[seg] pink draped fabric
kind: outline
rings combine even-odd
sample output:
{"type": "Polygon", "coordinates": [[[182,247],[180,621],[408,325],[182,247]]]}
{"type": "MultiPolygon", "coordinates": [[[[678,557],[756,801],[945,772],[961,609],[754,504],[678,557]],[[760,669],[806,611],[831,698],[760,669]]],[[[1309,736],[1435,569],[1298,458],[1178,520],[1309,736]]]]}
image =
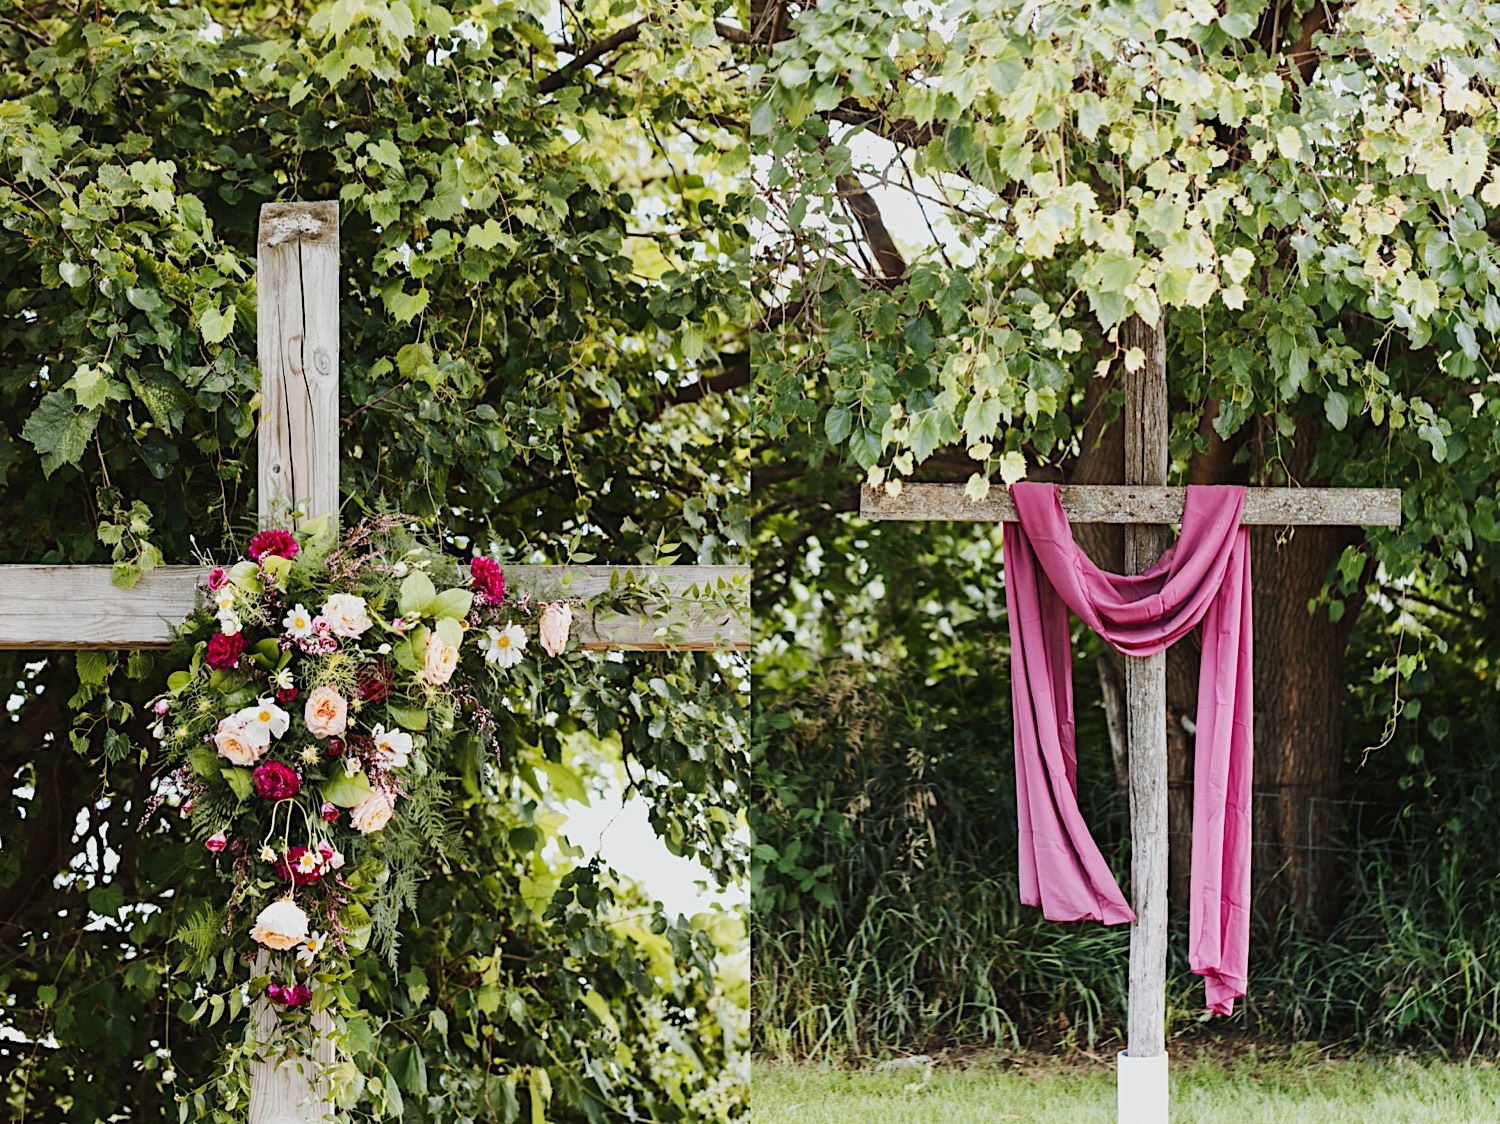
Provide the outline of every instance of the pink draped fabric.
{"type": "Polygon", "coordinates": [[[1075,544],[1054,484],[1021,483],[1011,487],[1020,522],[1004,524],[1004,557],[1011,643],[1022,902],[1041,906],[1049,921],[1096,920],[1115,925],[1135,919],[1078,809],[1069,608],[1126,657],[1157,654],[1203,625],[1195,747],[1189,957],[1193,971],[1205,978],[1208,1009],[1227,1016],[1245,989],[1248,954],[1252,732],[1250,557],[1247,530],[1239,525],[1245,490],[1238,486],[1189,486],[1180,538],[1154,565],[1135,577],[1101,571],[1075,544]]]}

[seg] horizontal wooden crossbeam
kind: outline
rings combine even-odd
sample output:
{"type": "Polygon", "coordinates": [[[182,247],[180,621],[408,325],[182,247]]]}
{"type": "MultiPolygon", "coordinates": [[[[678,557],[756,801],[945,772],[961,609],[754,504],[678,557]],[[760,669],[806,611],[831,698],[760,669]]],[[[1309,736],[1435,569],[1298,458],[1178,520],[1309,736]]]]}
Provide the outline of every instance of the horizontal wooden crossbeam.
{"type": "MultiPolygon", "coordinates": [[[[167,647],[171,643],[175,627],[197,607],[209,571],[197,566],[165,566],[145,574],[132,590],[113,585],[109,566],[0,565],[0,590],[4,590],[4,611],[0,613],[0,649],[58,650],[167,647]]],[[[639,613],[601,614],[597,622],[576,611],[573,627],[582,647],[590,649],[677,650],[748,649],[749,627],[740,616],[689,596],[692,589],[711,592],[724,583],[739,583],[742,594],[748,592],[749,568],[733,566],[505,566],[510,588],[545,598],[589,598],[608,592],[615,573],[660,585],[660,599],[648,600],[639,613]]]]}
{"type": "MultiPolygon", "coordinates": [[[[1241,521],[1246,525],[1296,526],[1303,525],[1399,526],[1401,521],[1401,491],[1393,489],[1318,488],[1248,488],[1241,521]]],[[[889,496],[883,488],[862,487],[860,515],[873,520],[906,521],[933,520],[1012,522],[1017,518],[1014,504],[1006,488],[993,487],[986,499],[975,503],[965,496],[965,484],[906,483],[898,496],[889,496]]],[[[1182,519],[1187,491],[1185,487],[1126,485],[1059,485],[1059,499],[1070,522],[1126,524],[1177,523],[1182,519]]]]}

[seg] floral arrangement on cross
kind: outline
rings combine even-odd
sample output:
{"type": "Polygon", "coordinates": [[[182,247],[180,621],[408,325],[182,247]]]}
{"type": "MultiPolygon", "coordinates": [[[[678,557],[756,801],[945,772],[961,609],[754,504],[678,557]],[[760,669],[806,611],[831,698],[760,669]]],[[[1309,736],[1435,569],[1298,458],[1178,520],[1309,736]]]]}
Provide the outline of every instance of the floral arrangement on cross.
{"type": "Polygon", "coordinates": [[[503,676],[529,657],[532,631],[548,656],[560,656],[568,646],[573,602],[516,597],[496,560],[482,555],[462,563],[407,535],[399,515],[365,520],[338,540],[323,520],[305,521],[298,533],[266,529],[252,538],[246,560],[209,571],[207,604],[179,627],[179,655],[187,664],[168,675],[168,691],[152,703],[169,770],[150,811],[174,794],[230,884],[223,912],[230,932],[243,925],[246,961],[256,961],[259,948],[296,957],[263,984],[266,998],[285,1013],[313,1005],[316,981],[341,979],[348,957],[371,943],[372,901],[393,938],[395,918],[415,881],[396,876],[397,864],[422,866],[445,847],[443,768],[445,752],[458,737],[491,738],[494,720],[486,700],[499,695],[503,676]]]}

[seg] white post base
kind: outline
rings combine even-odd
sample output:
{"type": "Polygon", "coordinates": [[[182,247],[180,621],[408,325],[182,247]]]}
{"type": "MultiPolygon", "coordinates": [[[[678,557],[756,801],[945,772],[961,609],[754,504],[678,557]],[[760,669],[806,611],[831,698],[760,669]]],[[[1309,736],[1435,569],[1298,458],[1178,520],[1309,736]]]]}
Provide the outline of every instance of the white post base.
{"type": "Polygon", "coordinates": [[[1118,1056],[1117,1087],[1117,1102],[1118,1124],[1168,1124],[1168,1058],[1166,1054],[1145,1058],[1135,1058],[1122,1051],[1118,1056]]]}

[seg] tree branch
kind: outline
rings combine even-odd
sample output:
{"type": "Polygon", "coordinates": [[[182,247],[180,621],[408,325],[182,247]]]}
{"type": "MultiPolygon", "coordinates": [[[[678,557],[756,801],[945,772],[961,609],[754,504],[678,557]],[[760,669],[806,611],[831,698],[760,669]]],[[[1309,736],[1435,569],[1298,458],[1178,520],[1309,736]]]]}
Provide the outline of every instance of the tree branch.
{"type": "Polygon", "coordinates": [[[858,223],[882,273],[886,278],[895,279],[904,276],[907,264],[884,223],[880,210],[874,199],[853,175],[839,175],[836,180],[837,190],[858,223]]]}
{"type": "Polygon", "coordinates": [[[911,147],[924,147],[943,132],[942,124],[921,124],[910,118],[891,118],[880,109],[866,106],[853,99],[846,99],[830,112],[830,118],[845,124],[862,127],[894,143],[911,147]]]}
{"type": "Polygon", "coordinates": [[[550,94],[572,83],[584,69],[618,48],[639,38],[643,27],[649,20],[647,16],[582,50],[567,63],[538,82],[538,93],[550,94]]]}

